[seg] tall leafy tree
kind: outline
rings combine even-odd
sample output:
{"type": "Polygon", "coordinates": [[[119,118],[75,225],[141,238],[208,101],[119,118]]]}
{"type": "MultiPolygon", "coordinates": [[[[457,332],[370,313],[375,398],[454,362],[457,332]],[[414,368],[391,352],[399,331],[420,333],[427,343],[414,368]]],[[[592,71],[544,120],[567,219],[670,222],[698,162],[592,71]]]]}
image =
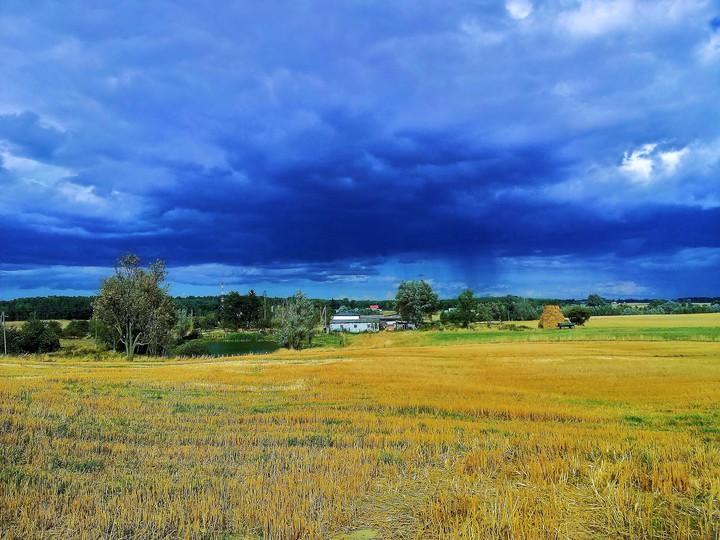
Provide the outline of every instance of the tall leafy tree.
{"type": "Polygon", "coordinates": [[[411,281],[402,281],[399,285],[395,300],[397,309],[403,319],[416,325],[420,325],[425,315],[432,316],[432,313],[436,310],[438,302],[438,295],[434,292],[428,283],[424,281],[413,280],[411,281]]]}
{"type": "Polygon", "coordinates": [[[161,354],[167,347],[171,337],[176,315],[174,304],[168,294],[168,287],[163,285],[166,273],[163,262],[158,260],[145,269],[140,266],[140,257],[130,253],[118,260],[115,270],[115,274],[102,281],[99,294],[93,303],[93,319],[101,323],[111,332],[115,341],[123,345],[127,359],[131,361],[139,347],[146,347],[151,354],[161,354]]]}
{"type": "Polygon", "coordinates": [[[242,297],[242,310],[240,320],[241,327],[249,328],[257,328],[259,325],[262,313],[262,307],[260,298],[256,294],[254,290],[250,290],[248,294],[242,297]]]}
{"type": "Polygon", "coordinates": [[[305,342],[310,346],[320,315],[311,302],[301,291],[297,291],[292,297],[288,298],[284,305],[276,311],[278,317],[275,338],[281,346],[293,349],[301,349],[305,342]]]}
{"type": "Polygon", "coordinates": [[[262,317],[262,303],[260,299],[252,289],[247,295],[241,295],[235,291],[231,292],[225,297],[223,309],[223,326],[230,329],[245,328],[243,329],[256,328],[260,325],[260,321],[262,317]]]}
{"type": "Polygon", "coordinates": [[[493,311],[492,304],[487,302],[478,302],[476,310],[476,316],[478,321],[486,322],[489,326],[491,321],[493,320],[493,311]]]}
{"type": "Polygon", "coordinates": [[[243,307],[243,300],[241,295],[237,291],[232,291],[225,296],[223,304],[222,318],[221,322],[223,327],[227,329],[236,330],[240,327],[243,307]]]}
{"type": "Polygon", "coordinates": [[[463,290],[458,297],[456,312],[458,321],[464,328],[468,328],[470,324],[474,322],[476,318],[477,300],[472,289],[463,290]]]}

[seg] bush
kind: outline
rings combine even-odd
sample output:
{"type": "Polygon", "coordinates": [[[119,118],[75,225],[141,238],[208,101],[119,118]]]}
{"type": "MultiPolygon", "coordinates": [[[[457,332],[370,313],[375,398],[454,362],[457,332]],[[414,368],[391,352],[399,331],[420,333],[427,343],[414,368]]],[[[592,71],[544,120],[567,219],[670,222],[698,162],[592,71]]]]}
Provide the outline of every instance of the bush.
{"type": "Polygon", "coordinates": [[[4,353],[6,347],[8,355],[18,354],[22,353],[21,346],[21,338],[19,330],[15,328],[11,327],[6,327],[5,332],[5,343],[3,348],[0,348],[0,353],[4,353]]]}
{"type": "Polygon", "coordinates": [[[8,352],[19,353],[45,353],[57,351],[60,347],[60,343],[58,335],[51,329],[55,326],[38,320],[32,320],[25,323],[20,330],[13,335],[8,332],[8,352]]]}
{"type": "Polygon", "coordinates": [[[171,349],[169,355],[174,357],[177,356],[193,357],[200,356],[207,356],[209,352],[204,342],[200,341],[189,341],[171,349]]]}
{"type": "Polygon", "coordinates": [[[81,339],[86,337],[90,332],[90,322],[86,320],[71,320],[68,324],[63,331],[62,337],[70,339],[81,339]]]}
{"type": "Polygon", "coordinates": [[[591,315],[589,310],[587,308],[576,306],[567,311],[567,315],[568,319],[575,324],[581,326],[589,319],[591,315]]]}

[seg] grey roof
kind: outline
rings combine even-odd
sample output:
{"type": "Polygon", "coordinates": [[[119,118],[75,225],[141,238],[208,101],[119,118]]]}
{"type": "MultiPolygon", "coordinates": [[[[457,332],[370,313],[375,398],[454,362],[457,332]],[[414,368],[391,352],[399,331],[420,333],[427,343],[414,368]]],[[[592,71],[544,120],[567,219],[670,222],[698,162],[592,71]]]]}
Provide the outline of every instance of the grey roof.
{"type": "Polygon", "coordinates": [[[368,323],[376,323],[380,322],[376,319],[365,316],[361,316],[359,319],[349,320],[331,320],[329,324],[347,324],[368,323]]]}

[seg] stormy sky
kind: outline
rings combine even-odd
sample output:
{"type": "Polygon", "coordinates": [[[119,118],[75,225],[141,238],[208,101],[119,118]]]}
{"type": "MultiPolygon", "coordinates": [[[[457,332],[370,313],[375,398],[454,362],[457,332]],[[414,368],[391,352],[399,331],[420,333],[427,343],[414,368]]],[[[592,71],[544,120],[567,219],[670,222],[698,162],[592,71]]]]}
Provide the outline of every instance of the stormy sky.
{"type": "Polygon", "coordinates": [[[612,298],[720,295],[720,4],[707,0],[333,1],[320,0],[103,2],[9,1],[0,6],[0,298],[53,294],[92,294],[124,252],[166,260],[173,295],[218,294],[221,281],[228,290],[256,290],[279,296],[301,289],[313,297],[391,298],[401,279],[427,279],[444,298],[470,286],[479,294],[579,298],[595,292],[612,298]]]}

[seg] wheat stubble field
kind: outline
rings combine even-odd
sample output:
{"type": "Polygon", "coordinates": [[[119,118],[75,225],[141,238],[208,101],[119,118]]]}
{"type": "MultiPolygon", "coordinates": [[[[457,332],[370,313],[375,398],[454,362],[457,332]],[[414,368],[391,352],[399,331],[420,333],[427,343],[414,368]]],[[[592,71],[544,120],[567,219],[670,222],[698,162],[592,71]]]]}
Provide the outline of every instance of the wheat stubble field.
{"type": "Polygon", "coordinates": [[[362,337],[349,347],[236,358],[132,363],[7,358],[0,362],[0,525],[3,538],[497,538],[717,538],[720,531],[720,341],[600,341],[453,343],[407,346],[408,337],[362,337]]]}

